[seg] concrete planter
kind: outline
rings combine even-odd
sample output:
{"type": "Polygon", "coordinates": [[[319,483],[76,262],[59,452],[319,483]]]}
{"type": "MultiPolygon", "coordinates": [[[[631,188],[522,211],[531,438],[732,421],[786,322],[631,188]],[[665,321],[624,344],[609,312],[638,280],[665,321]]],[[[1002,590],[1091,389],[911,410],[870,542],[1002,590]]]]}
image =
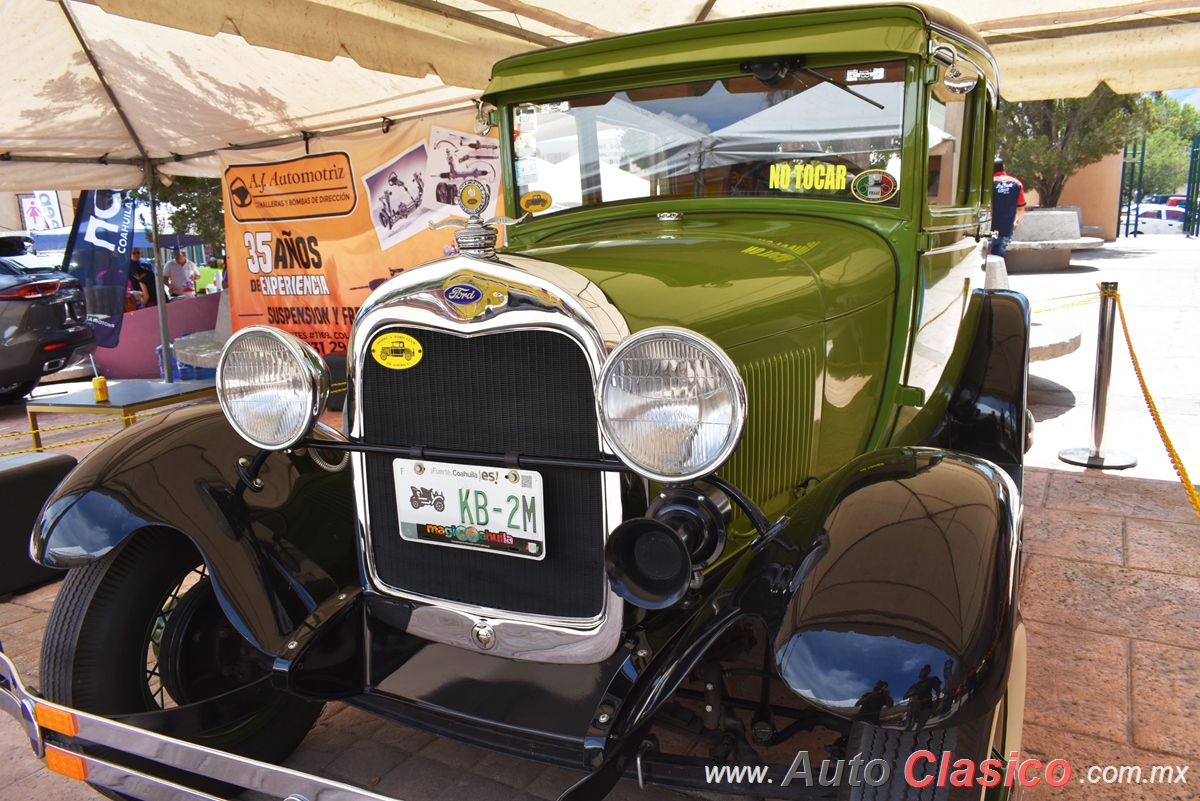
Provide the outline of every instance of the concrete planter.
{"type": "Polygon", "coordinates": [[[1070,266],[1072,250],[1095,248],[1103,244],[1103,238],[1082,236],[1079,209],[1075,207],[1033,209],[1026,213],[1022,224],[1015,229],[1013,239],[1008,248],[1006,259],[1008,270],[1014,272],[1065,270],[1070,266]]]}

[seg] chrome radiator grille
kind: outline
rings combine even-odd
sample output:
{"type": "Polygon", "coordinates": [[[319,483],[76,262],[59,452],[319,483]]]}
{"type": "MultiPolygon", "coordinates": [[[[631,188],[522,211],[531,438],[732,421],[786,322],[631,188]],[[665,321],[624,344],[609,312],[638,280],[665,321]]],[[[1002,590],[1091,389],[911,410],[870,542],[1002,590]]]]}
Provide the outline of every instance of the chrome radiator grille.
{"type": "MultiPolygon", "coordinates": [[[[424,348],[420,362],[405,370],[389,369],[369,357],[363,360],[359,379],[364,441],[372,444],[572,458],[600,457],[592,381],[587,359],[578,344],[564,334],[539,330],[510,330],[468,338],[423,328],[390,326],[375,334],[399,332],[415,337],[424,348]]],[[[603,566],[603,500],[600,474],[588,470],[542,469],[546,533],[546,558],[538,561],[406,541],[400,537],[391,456],[369,453],[364,460],[372,557],[379,581],[398,592],[521,614],[580,619],[592,619],[603,612],[606,582],[603,566]]]]}

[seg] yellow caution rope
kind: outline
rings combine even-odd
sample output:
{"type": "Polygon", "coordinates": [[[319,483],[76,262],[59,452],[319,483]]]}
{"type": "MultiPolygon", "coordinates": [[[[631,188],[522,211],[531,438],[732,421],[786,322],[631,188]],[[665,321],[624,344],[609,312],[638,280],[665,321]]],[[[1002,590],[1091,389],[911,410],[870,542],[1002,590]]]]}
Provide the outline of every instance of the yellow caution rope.
{"type": "Polygon", "coordinates": [[[1124,334],[1135,372],[1149,410],[1175,470],[1179,477],[1198,517],[1200,517],[1200,494],[1190,480],[1185,467],[1167,433],[1156,405],[1149,391],[1137,356],[1133,346],[1119,292],[1115,290],[1102,290],[1101,295],[1113,297],[1116,301],[1124,334]]]}

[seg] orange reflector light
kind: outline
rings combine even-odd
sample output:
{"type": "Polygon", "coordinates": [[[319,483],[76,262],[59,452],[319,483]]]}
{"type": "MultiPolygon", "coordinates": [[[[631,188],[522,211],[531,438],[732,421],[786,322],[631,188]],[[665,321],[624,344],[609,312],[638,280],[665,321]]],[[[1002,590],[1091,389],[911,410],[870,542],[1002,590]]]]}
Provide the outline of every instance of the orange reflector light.
{"type": "Polygon", "coordinates": [[[58,749],[52,746],[46,746],[45,759],[47,768],[51,771],[79,781],[85,781],[88,777],[88,768],[85,758],[80,755],[58,749]]]}
{"type": "Polygon", "coordinates": [[[67,736],[73,737],[78,734],[79,728],[76,716],[70,712],[49,707],[39,703],[36,707],[35,717],[38,724],[43,727],[67,736]]]}

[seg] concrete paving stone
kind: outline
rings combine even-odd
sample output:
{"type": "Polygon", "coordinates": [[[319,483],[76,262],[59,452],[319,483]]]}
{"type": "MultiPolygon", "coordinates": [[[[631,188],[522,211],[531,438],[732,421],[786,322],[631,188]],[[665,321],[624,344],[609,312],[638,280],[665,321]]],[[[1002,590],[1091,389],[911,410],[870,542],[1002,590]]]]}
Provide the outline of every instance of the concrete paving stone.
{"type": "Polygon", "coordinates": [[[1036,555],[1030,557],[1024,580],[1022,611],[1027,620],[1040,621],[1088,631],[1194,648],[1200,643],[1200,579],[1177,576],[1149,571],[1036,555]]]}
{"type": "Polygon", "coordinates": [[[324,705],[319,715],[315,725],[327,725],[331,723],[332,719],[342,714],[348,709],[347,705],[337,702],[331,702],[324,705]]]}
{"type": "Polygon", "coordinates": [[[1129,640],[1026,620],[1028,655],[1025,723],[1053,726],[1084,735],[1090,735],[1120,743],[1128,743],[1129,640]]]}
{"type": "Polygon", "coordinates": [[[31,775],[0,792],[0,801],[101,801],[101,797],[87,784],[47,771],[43,770],[31,775]]]}
{"type": "MultiPolygon", "coordinates": [[[[13,801],[40,801],[44,799],[53,799],[53,801],[103,801],[103,797],[89,785],[48,771],[45,771],[27,778],[13,787],[13,801]]],[[[0,795],[0,801],[9,801],[8,796],[0,795]]]]}
{"type": "Polygon", "coordinates": [[[288,767],[309,772],[321,769],[332,762],[339,754],[355,743],[349,732],[329,725],[315,725],[297,749],[284,763],[288,767]]]}
{"type": "Polygon", "coordinates": [[[515,796],[519,794],[518,790],[504,784],[499,783],[474,774],[466,774],[450,785],[439,797],[443,801],[510,801],[515,796]]]}
{"type": "Polygon", "coordinates": [[[12,603],[34,609],[47,612],[51,609],[62,585],[61,577],[28,592],[14,597],[12,603]]]}
{"type": "MultiPolygon", "coordinates": [[[[372,791],[387,796],[394,797],[403,801],[434,801],[443,795],[446,789],[462,777],[462,771],[439,762],[418,755],[414,755],[387,773],[372,791]]],[[[463,801],[470,801],[470,797],[466,796],[463,801]]]]}
{"type": "Polygon", "coordinates": [[[10,626],[13,626],[37,614],[36,610],[30,608],[14,602],[11,600],[4,603],[0,603],[0,638],[4,635],[10,626]]]}
{"type": "Polygon", "coordinates": [[[1173,523],[1135,519],[1129,519],[1126,524],[1127,564],[1132,567],[1137,567],[1200,578],[1200,520],[1193,523],[1173,523]]]}
{"type": "Polygon", "coordinates": [[[1180,482],[1136,478],[1092,471],[1087,474],[1055,470],[1051,477],[1045,505],[1055,508],[1104,513],[1132,517],[1191,523],[1196,520],[1196,513],[1191,506],[1180,482]]]}
{"type": "Polygon", "coordinates": [[[506,755],[493,752],[487,754],[472,770],[476,774],[508,786],[523,790],[528,787],[543,773],[547,770],[547,766],[530,760],[516,759],[506,755]]]}
{"type": "MultiPolygon", "coordinates": [[[[1133,739],[1138,746],[1194,759],[1200,763],[1200,738],[1196,722],[1200,719],[1200,688],[1195,677],[1200,674],[1200,651],[1145,642],[1134,642],[1133,647],[1133,739]]],[[[1200,786],[1200,775],[1195,781],[1200,786]]]]}
{"type": "Polygon", "coordinates": [[[1117,516],[1035,507],[1027,511],[1024,520],[1022,544],[1026,553],[1038,554],[1118,565],[1123,564],[1123,519],[1117,516]]]}
{"type": "Polygon", "coordinates": [[[436,736],[423,731],[394,722],[384,721],[382,726],[375,730],[372,736],[372,740],[395,746],[411,753],[417,753],[438,738],[436,736]]]}
{"type": "Polygon", "coordinates": [[[38,683],[34,681],[40,674],[41,631],[36,636],[26,637],[5,638],[3,642],[6,655],[12,660],[23,681],[38,683]]]}
{"type": "Polygon", "coordinates": [[[1044,763],[1057,758],[1066,759],[1072,766],[1072,777],[1063,787],[1055,788],[1043,783],[1023,790],[1022,801],[1047,801],[1052,798],[1067,801],[1192,801],[1200,797],[1193,775],[1200,766],[1189,765],[1187,784],[1149,784],[1151,767],[1184,765],[1188,762],[1172,756],[1047,727],[1027,724],[1023,736],[1023,753],[1044,763]],[[1143,780],[1140,784],[1104,783],[1102,769],[1108,766],[1135,766],[1141,768],[1143,780]],[[1100,768],[1092,774],[1098,781],[1094,784],[1088,781],[1088,769],[1094,766],[1100,768]]]}
{"type": "Polygon", "coordinates": [[[490,753],[483,749],[468,745],[446,738],[438,738],[420,750],[420,756],[437,761],[459,770],[471,770],[490,753]]]}
{"type": "Polygon", "coordinates": [[[30,614],[5,625],[0,630],[0,635],[6,643],[9,638],[39,636],[45,629],[47,614],[34,610],[29,610],[30,614]]]}
{"type": "Polygon", "coordinates": [[[379,779],[411,757],[409,753],[393,746],[372,742],[368,739],[361,739],[349,745],[321,770],[323,775],[360,787],[366,787],[372,780],[379,779]]]}
{"type": "Polygon", "coordinates": [[[34,757],[24,730],[13,720],[5,716],[0,722],[0,790],[28,776],[42,768],[42,764],[34,757]]]}
{"type": "Polygon", "coordinates": [[[1028,507],[1042,506],[1049,479],[1049,471],[1027,467],[1024,472],[1022,493],[1024,505],[1028,507]]]}
{"type": "MultiPolygon", "coordinates": [[[[339,707],[336,715],[337,725],[350,730],[361,740],[375,740],[374,733],[385,724],[384,719],[355,707],[342,704],[327,704],[326,709],[333,707],[339,707]]],[[[393,742],[388,744],[396,747],[397,744],[393,742]]]]}

